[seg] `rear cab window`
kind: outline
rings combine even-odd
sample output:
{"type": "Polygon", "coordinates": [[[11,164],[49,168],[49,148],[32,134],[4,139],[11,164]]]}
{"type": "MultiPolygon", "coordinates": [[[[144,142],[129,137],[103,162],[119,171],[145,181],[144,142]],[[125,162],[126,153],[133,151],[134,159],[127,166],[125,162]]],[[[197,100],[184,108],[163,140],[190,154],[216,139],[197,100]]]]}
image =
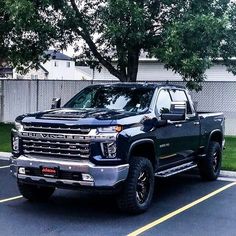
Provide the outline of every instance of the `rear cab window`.
{"type": "Polygon", "coordinates": [[[184,102],[182,101],[186,102],[187,109],[187,113],[188,115],[192,115],[194,113],[192,109],[189,101],[185,91],[184,90],[172,89],[171,88],[170,93],[171,97],[173,102],[184,102]]]}

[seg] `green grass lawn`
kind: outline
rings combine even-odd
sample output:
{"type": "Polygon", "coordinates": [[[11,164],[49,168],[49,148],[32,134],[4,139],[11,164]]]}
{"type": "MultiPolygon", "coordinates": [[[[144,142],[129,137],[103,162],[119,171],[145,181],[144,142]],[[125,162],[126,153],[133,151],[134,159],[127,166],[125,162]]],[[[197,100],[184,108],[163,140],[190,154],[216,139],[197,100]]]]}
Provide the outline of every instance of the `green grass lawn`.
{"type": "Polygon", "coordinates": [[[11,137],[10,131],[13,126],[14,125],[8,124],[6,124],[0,123],[0,152],[10,152],[11,150],[11,145],[10,141],[11,137]]]}
{"type": "MultiPolygon", "coordinates": [[[[228,170],[232,170],[236,171],[236,135],[235,137],[231,137],[230,136],[226,137],[226,148],[224,151],[223,158],[222,169],[228,170]]],[[[10,131],[13,126],[14,125],[8,124],[4,124],[0,123],[0,152],[9,152],[11,151],[10,138],[10,131]]]]}
{"type": "Polygon", "coordinates": [[[235,135],[234,137],[227,136],[229,137],[226,137],[226,142],[225,146],[226,148],[223,153],[223,156],[222,169],[228,170],[232,170],[236,171],[236,139],[235,135]]]}

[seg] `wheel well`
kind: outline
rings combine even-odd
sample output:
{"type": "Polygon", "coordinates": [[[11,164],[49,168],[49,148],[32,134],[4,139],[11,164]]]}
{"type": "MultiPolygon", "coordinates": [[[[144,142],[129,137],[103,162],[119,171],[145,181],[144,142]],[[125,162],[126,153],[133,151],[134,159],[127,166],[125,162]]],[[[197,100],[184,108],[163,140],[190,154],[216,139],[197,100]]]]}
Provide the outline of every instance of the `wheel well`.
{"type": "Polygon", "coordinates": [[[214,141],[219,143],[221,147],[222,145],[223,137],[221,132],[219,131],[217,131],[213,133],[210,138],[210,141],[214,141]]]}
{"type": "Polygon", "coordinates": [[[154,146],[151,142],[147,142],[147,143],[138,144],[132,148],[130,153],[129,157],[132,158],[132,156],[139,156],[144,157],[148,159],[149,159],[153,166],[153,167],[155,171],[157,163],[156,158],[154,146]]]}

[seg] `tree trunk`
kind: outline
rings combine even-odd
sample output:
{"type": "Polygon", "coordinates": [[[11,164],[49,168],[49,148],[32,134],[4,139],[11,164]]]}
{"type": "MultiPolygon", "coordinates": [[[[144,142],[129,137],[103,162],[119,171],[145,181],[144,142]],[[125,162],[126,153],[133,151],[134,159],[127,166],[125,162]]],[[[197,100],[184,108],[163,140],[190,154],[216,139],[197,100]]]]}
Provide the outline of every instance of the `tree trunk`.
{"type": "Polygon", "coordinates": [[[128,73],[127,78],[127,82],[136,82],[137,78],[138,68],[139,60],[140,50],[138,49],[134,49],[136,50],[132,50],[128,52],[128,67],[127,71],[128,73]]]}

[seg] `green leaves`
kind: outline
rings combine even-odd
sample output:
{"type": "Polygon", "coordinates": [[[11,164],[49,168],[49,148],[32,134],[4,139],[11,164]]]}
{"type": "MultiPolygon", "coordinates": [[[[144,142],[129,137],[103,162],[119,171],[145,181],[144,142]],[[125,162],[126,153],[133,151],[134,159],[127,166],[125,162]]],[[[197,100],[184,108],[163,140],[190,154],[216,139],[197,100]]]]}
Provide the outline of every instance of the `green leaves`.
{"type": "Polygon", "coordinates": [[[79,60],[83,60],[88,64],[101,69],[101,65],[107,68],[110,73],[123,81],[136,81],[138,68],[138,57],[142,51],[147,52],[149,56],[153,56],[165,64],[166,68],[180,74],[189,87],[197,90],[201,88],[201,82],[206,78],[205,71],[213,65],[213,61],[220,58],[230,71],[236,74],[236,63],[231,59],[236,56],[236,4],[229,0],[111,0],[0,0],[0,47],[1,57],[8,57],[14,66],[25,65],[31,63],[36,64],[43,59],[41,56],[45,50],[52,46],[59,49],[64,49],[69,45],[74,45],[75,51],[80,52],[79,60]],[[115,58],[117,65],[111,63],[115,58]]]}
{"type": "Polygon", "coordinates": [[[228,23],[227,18],[227,12],[219,14],[220,10],[213,7],[213,1],[207,1],[203,3],[208,5],[203,9],[199,8],[202,3],[201,1],[197,2],[192,1],[192,2],[182,15],[181,17],[176,16],[176,19],[165,26],[163,30],[159,46],[154,46],[152,50],[153,54],[161,60],[165,64],[166,68],[171,69],[182,76],[183,80],[187,82],[187,86],[191,89],[199,90],[201,88],[200,83],[206,78],[205,73],[206,69],[209,69],[213,64],[213,60],[223,57],[221,47],[222,43],[226,38],[226,31],[228,23]]]}

